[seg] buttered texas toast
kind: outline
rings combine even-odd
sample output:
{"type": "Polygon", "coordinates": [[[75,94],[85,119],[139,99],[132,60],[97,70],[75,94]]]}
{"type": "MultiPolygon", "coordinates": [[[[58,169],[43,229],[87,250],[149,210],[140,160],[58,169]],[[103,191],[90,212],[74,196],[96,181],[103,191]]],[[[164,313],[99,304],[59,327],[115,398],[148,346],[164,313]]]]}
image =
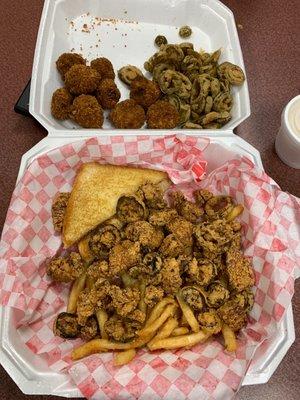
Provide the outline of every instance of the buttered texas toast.
{"type": "Polygon", "coordinates": [[[102,165],[95,162],[83,164],[76,177],[68,203],[63,224],[63,242],[65,247],[69,247],[75,243],[91,230],[115,214],[117,202],[120,197],[125,194],[133,194],[138,188],[142,184],[146,182],[157,183],[163,180],[168,180],[168,175],[164,172],[148,169],[109,165],[102,165]]]}

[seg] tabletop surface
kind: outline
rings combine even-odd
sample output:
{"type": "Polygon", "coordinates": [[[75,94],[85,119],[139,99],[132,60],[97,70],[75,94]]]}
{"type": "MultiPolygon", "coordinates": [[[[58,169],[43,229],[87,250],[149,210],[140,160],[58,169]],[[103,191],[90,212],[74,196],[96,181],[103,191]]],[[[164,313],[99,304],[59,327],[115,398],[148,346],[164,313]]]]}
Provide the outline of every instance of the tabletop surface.
{"type": "MultiPolygon", "coordinates": [[[[282,109],[291,98],[299,94],[300,59],[299,48],[299,22],[300,4],[299,0],[290,0],[286,2],[279,0],[228,0],[223,1],[234,13],[237,25],[247,73],[252,111],[251,116],[237,128],[236,133],[257,148],[260,152],[266,172],[280,185],[282,189],[300,197],[300,171],[288,167],[281,162],[274,151],[274,140],[280,124],[280,117],[282,109]]],[[[31,119],[14,113],[13,107],[30,76],[37,32],[43,4],[42,0],[27,1],[21,0],[1,0],[0,15],[1,48],[0,111],[0,133],[1,137],[0,156],[0,186],[1,190],[0,213],[0,233],[2,228],[12,192],[15,184],[21,156],[45,136],[46,132],[38,123],[31,119]]],[[[296,340],[272,377],[267,384],[250,386],[241,389],[237,397],[242,400],[283,400],[294,400],[299,397],[300,381],[300,279],[296,284],[293,306],[296,336],[296,340]]],[[[25,396],[0,366],[0,398],[18,400],[31,398],[35,400],[58,399],[53,396],[25,396]]]]}

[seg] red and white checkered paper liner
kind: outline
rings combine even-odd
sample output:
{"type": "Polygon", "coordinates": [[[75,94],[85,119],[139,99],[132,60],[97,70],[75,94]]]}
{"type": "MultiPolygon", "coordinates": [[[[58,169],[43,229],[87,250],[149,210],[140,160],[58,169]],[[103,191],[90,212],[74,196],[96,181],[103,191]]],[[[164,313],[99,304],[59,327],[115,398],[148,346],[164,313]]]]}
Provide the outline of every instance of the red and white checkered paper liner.
{"type": "Polygon", "coordinates": [[[80,165],[85,162],[96,160],[102,163],[131,164],[166,170],[174,182],[189,195],[194,188],[199,186],[199,180],[204,177],[206,163],[201,156],[206,146],[212,146],[207,139],[175,135],[162,138],[144,136],[132,137],[99,137],[73,143],[48,152],[33,161],[16,187],[12,197],[3,232],[0,250],[0,300],[2,305],[23,310],[23,317],[19,322],[18,329],[26,345],[48,363],[49,367],[56,371],[67,371],[84,396],[93,399],[193,399],[228,399],[233,397],[247,371],[250,361],[260,356],[261,351],[256,351],[261,343],[273,333],[292,299],[296,273],[300,263],[300,237],[299,233],[300,201],[292,195],[282,192],[275,182],[249,160],[238,156],[217,169],[201,182],[200,186],[210,188],[215,194],[229,194],[245,207],[241,220],[244,226],[245,236],[244,244],[245,254],[252,258],[256,275],[255,304],[251,314],[251,321],[239,336],[239,347],[235,355],[225,353],[221,344],[216,340],[186,350],[182,349],[172,352],[150,352],[140,350],[135,360],[128,365],[118,368],[114,368],[111,353],[94,355],[75,363],[70,361],[70,352],[81,340],[65,341],[52,335],[52,325],[56,314],[65,309],[69,289],[67,285],[52,283],[45,273],[45,261],[61,250],[61,239],[54,232],[51,220],[51,202],[57,191],[71,191],[73,180],[80,165]]]}

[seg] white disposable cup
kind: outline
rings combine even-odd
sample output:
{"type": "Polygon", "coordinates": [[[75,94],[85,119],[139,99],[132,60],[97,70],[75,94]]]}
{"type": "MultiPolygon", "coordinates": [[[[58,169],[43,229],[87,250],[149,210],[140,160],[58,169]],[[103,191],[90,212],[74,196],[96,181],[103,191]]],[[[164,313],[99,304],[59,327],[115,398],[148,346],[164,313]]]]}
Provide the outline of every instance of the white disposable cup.
{"type": "Polygon", "coordinates": [[[289,121],[289,114],[292,106],[297,102],[299,102],[299,113],[300,111],[300,95],[299,95],[291,99],[282,112],[281,119],[281,126],[278,132],[275,142],[275,148],[278,155],[283,162],[289,166],[296,169],[300,169],[300,136],[293,130],[291,125],[289,121]]]}

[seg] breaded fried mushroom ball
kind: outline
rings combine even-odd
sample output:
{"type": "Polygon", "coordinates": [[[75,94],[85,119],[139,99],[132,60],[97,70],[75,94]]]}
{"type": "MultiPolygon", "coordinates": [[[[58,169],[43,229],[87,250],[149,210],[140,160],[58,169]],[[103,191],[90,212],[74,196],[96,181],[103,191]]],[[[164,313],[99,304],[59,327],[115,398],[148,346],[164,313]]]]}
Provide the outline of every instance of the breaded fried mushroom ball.
{"type": "Polygon", "coordinates": [[[96,90],[101,78],[98,72],[94,69],[90,67],[83,65],[73,65],[68,71],[65,76],[65,84],[67,89],[74,95],[87,94],[94,92],[96,90]]]}
{"type": "Polygon", "coordinates": [[[97,89],[96,96],[96,97],[98,101],[104,109],[112,109],[115,107],[119,100],[121,96],[120,92],[117,86],[114,81],[114,80],[108,78],[104,78],[100,83],[97,89]]]}
{"type": "Polygon", "coordinates": [[[53,117],[59,120],[64,120],[69,118],[70,111],[73,100],[73,97],[66,88],[59,88],[53,93],[51,103],[51,113],[53,117]]]}
{"type": "Polygon", "coordinates": [[[179,124],[180,118],[179,114],[176,108],[171,104],[165,101],[159,100],[150,106],[147,112],[146,119],[148,128],[153,129],[173,129],[179,124]]]}
{"type": "Polygon", "coordinates": [[[138,129],[142,127],[145,121],[145,114],[144,109],[133,100],[132,99],[128,99],[117,104],[115,108],[111,112],[109,117],[111,122],[116,128],[121,129],[138,129]]]}
{"type": "Polygon", "coordinates": [[[65,75],[73,65],[86,65],[86,61],[80,54],[74,53],[64,53],[59,56],[59,57],[56,62],[56,65],[58,70],[61,75],[63,80],[65,79],[65,75]]]}
{"type": "Polygon", "coordinates": [[[140,105],[146,109],[158,100],[161,94],[160,89],[157,83],[151,81],[142,76],[138,76],[131,82],[130,91],[130,98],[136,101],[136,103],[140,105]]]}
{"type": "Polygon", "coordinates": [[[85,128],[101,128],[103,124],[104,119],[103,115],[103,111],[97,100],[94,96],[88,95],[80,95],[75,99],[71,108],[70,118],[71,118],[77,123],[81,126],[85,128]]]}
{"type": "Polygon", "coordinates": [[[110,79],[114,80],[115,79],[115,75],[112,63],[106,58],[102,57],[91,61],[91,67],[96,70],[100,75],[102,80],[103,79],[110,79]]]}

